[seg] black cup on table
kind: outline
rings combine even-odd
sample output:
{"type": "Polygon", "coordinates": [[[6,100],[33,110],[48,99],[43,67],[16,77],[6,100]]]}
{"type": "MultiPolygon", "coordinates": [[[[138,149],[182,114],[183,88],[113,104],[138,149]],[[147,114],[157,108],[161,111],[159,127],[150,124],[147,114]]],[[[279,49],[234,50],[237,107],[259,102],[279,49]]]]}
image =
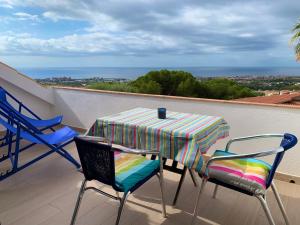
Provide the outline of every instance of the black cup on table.
{"type": "Polygon", "coordinates": [[[167,112],[166,108],[158,108],[158,118],[161,119],[166,119],[166,110],[167,112]]]}

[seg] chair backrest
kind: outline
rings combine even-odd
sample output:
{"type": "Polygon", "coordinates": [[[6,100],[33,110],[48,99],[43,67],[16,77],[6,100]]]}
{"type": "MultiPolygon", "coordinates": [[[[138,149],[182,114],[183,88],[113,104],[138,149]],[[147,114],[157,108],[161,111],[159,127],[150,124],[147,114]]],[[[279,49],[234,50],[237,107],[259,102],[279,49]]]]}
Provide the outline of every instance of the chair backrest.
{"type": "Polygon", "coordinates": [[[269,173],[268,178],[266,184],[267,189],[271,184],[274,177],[276,171],[279,165],[283,158],[285,151],[293,147],[297,144],[297,139],[294,135],[286,133],[284,135],[280,145],[284,150],[284,151],[277,153],[277,154],[272,165],[272,167],[269,173]]]}
{"type": "MultiPolygon", "coordinates": [[[[5,112],[11,119],[15,119],[19,122],[26,126],[29,129],[35,132],[35,133],[42,134],[42,132],[37,128],[30,123],[30,121],[28,121],[24,115],[14,108],[7,100],[7,96],[8,96],[20,106],[22,103],[4,89],[5,88],[0,87],[0,110],[5,111],[5,112]]],[[[29,110],[26,106],[22,106],[26,109],[29,110]]],[[[35,115],[30,110],[29,112],[33,115],[35,115]]]]}
{"type": "Polygon", "coordinates": [[[6,94],[5,90],[1,87],[0,88],[0,101],[5,101],[6,102],[7,101],[6,94]]]}
{"type": "Polygon", "coordinates": [[[114,152],[109,144],[101,143],[91,140],[89,140],[83,137],[75,137],[75,142],[76,144],[84,175],[87,180],[97,180],[102,183],[115,187],[115,169],[114,156],[114,152]]]}
{"type": "Polygon", "coordinates": [[[9,121],[9,117],[8,115],[4,113],[0,110],[0,124],[6,128],[10,131],[15,134],[17,133],[17,128],[14,127],[12,123],[11,125],[8,121],[9,121]],[[3,118],[7,119],[7,120],[6,122],[3,118]]]}
{"type": "Polygon", "coordinates": [[[33,132],[38,134],[42,134],[42,133],[39,129],[34,126],[25,118],[17,111],[16,110],[11,108],[12,107],[11,105],[6,103],[7,102],[1,102],[0,100],[0,111],[4,112],[6,114],[6,118],[12,122],[17,125],[24,125],[21,127],[25,127],[33,132]]]}
{"type": "Polygon", "coordinates": [[[4,107],[8,110],[12,111],[17,114],[20,115],[20,113],[7,101],[7,97],[8,93],[6,90],[1,87],[0,88],[0,107],[2,104],[2,107],[4,107]]]}
{"type": "Polygon", "coordinates": [[[3,88],[0,85],[0,102],[6,105],[8,105],[6,106],[10,108],[10,109],[15,111],[18,112],[18,110],[17,110],[11,105],[7,99],[9,98],[10,99],[18,104],[20,104],[20,102],[14,97],[3,88]]]}
{"type": "Polygon", "coordinates": [[[20,102],[15,99],[12,95],[7,92],[4,88],[0,87],[0,103],[2,103],[4,105],[10,110],[19,115],[23,115],[17,110],[8,102],[7,97],[7,96],[18,104],[20,104],[20,102]]]}
{"type": "Polygon", "coordinates": [[[18,125],[20,129],[20,137],[30,142],[32,142],[36,143],[37,139],[39,141],[44,138],[37,136],[39,135],[29,130],[25,126],[14,120],[14,119],[10,114],[5,111],[4,112],[0,106],[0,125],[4,126],[5,128],[14,134],[17,134],[18,125]]]}
{"type": "Polygon", "coordinates": [[[41,119],[41,118],[19,100],[10,93],[4,89],[4,88],[0,86],[0,102],[1,102],[7,105],[7,107],[8,107],[17,114],[24,117],[25,115],[22,114],[21,111],[23,109],[29,113],[32,117],[37,119],[41,119]],[[13,105],[9,104],[11,103],[7,100],[8,98],[18,105],[18,109],[16,109],[13,105]]]}

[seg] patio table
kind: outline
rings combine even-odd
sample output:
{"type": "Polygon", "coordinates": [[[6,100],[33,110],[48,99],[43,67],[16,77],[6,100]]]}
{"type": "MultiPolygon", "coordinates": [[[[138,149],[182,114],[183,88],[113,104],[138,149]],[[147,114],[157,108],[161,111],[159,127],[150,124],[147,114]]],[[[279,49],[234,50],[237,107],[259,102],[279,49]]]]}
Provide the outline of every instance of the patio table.
{"type": "Polygon", "coordinates": [[[126,111],[116,114],[98,118],[89,130],[88,135],[93,136],[104,137],[108,139],[113,143],[128,147],[149,150],[156,150],[161,152],[164,157],[174,160],[189,168],[197,169],[195,171],[200,171],[203,164],[203,159],[202,154],[206,153],[209,148],[219,139],[229,136],[229,125],[222,117],[167,111],[167,119],[158,119],[157,113],[157,109],[137,108],[131,110],[126,111]]]}

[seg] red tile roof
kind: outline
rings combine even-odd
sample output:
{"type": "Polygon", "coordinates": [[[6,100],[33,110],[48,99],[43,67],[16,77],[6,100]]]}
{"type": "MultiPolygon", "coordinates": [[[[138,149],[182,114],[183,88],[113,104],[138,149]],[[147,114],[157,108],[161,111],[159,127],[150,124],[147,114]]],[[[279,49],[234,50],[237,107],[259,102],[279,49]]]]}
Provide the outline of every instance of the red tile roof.
{"type": "Polygon", "coordinates": [[[279,95],[265,96],[251,97],[245,98],[235,99],[236,101],[245,102],[266,103],[271,104],[281,104],[290,103],[293,101],[295,101],[295,98],[299,97],[299,102],[300,100],[300,93],[293,93],[291,94],[285,94],[279,95]]]}

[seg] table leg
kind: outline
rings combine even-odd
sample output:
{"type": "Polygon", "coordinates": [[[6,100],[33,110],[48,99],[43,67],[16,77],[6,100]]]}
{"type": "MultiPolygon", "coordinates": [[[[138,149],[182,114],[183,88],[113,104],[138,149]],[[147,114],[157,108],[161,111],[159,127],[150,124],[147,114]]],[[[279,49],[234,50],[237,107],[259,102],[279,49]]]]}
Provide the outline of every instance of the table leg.
{"type": "Polygon", "coordinates": [[[177,200],[180,192],[183,181],[184,181],[187,170],[187,168],[185,165],[184,168],[183,168],[179,183],[177,188],[175,196],[173,201],[173,205],[176,205],[177,200]]]}

